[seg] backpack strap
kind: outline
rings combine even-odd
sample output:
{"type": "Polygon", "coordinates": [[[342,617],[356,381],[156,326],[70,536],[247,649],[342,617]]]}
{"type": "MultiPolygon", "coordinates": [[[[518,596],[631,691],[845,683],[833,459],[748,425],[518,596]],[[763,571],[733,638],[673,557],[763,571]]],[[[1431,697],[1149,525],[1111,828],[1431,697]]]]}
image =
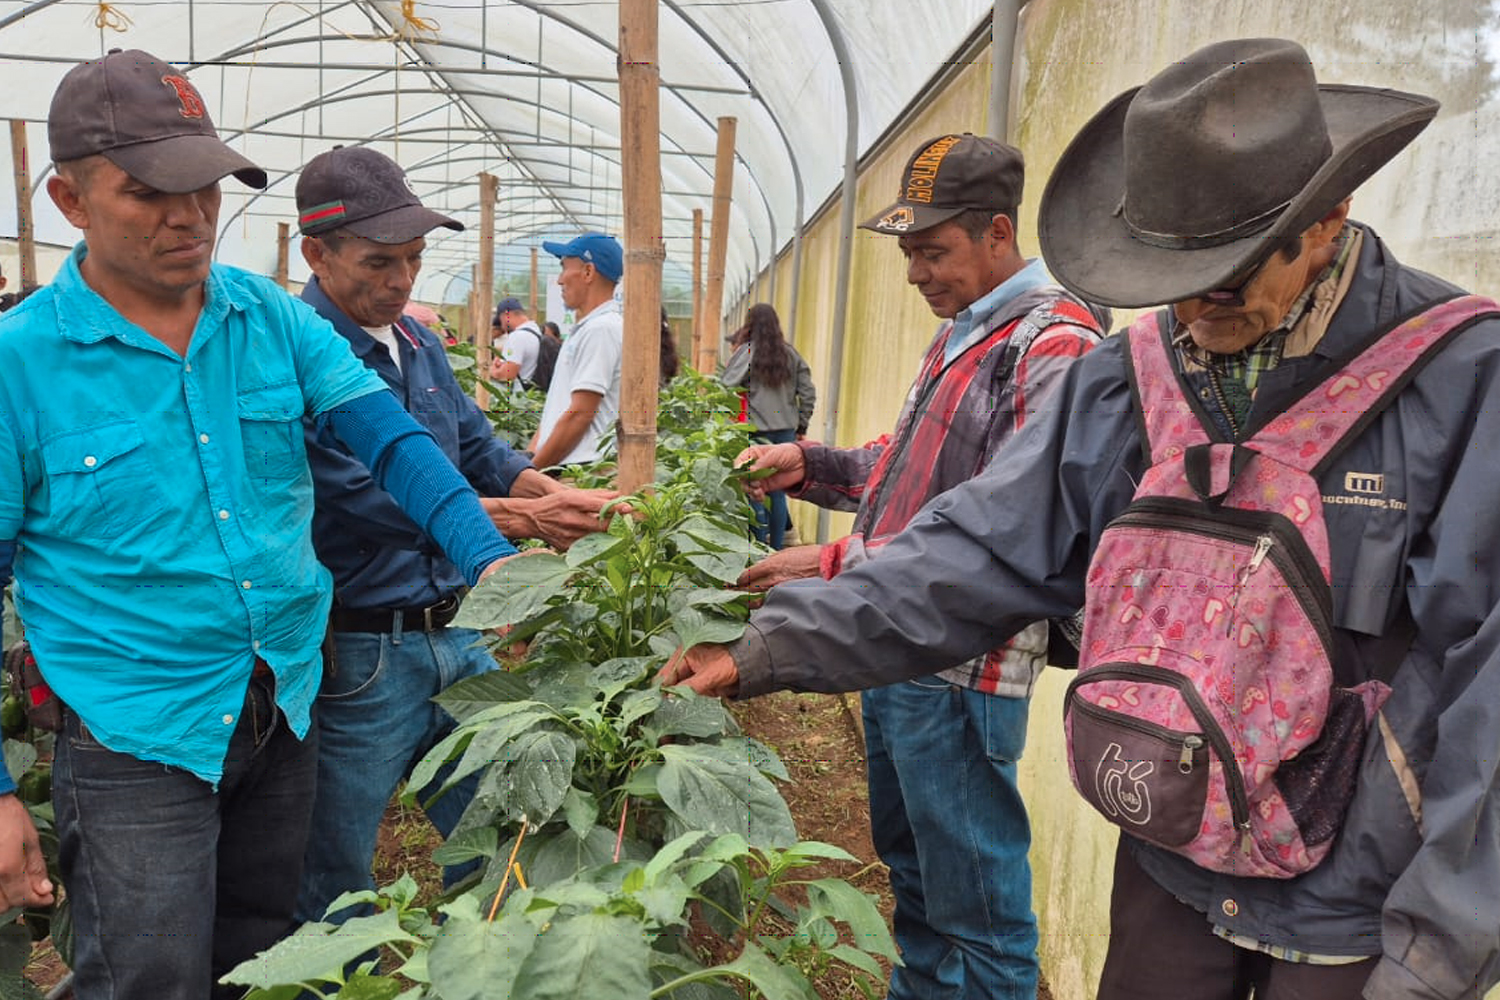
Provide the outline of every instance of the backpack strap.
{"type": "Polygon", "coordinates": [[[1464,295],[1429,303],[1373,332],[1335,372],[1249,436],[1249,443],[1257,450],[1317,478],[1347,446],[1374,422],[1437,353],[1458,334],[1479,321],[1500,316],[1500,306],[1487,297],[1464,295]]]}
{"type": "Polygon", "coordinates": [[[1134,401],[1144,459],[1148,466],[1154,466],[1193,447],[1218,441],[1218,433],[1208,430],[1214,426],[1194,400],[1185,392],[1174,362],[1170,336],[1175,323],[1168,309],[1139,317],[1124,334],[1128,339],[1126,369],[1134,401]]]}

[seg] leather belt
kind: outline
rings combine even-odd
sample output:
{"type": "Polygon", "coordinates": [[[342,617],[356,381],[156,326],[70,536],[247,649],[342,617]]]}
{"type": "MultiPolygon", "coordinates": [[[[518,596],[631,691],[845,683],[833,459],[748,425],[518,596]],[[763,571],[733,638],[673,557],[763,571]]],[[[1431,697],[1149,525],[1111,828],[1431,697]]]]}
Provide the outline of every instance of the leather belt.
{"type": "Polygon", "coordinates": [[[389,633],[395,631],[396,615],[400,615],[402,632],[430,632],[446,627],[456,615],[461,602],[461,594],[451,594],[438,602],[425,607],[359,609],[334,606],[331,614],[332,630],[338,632],[389,633]]]}

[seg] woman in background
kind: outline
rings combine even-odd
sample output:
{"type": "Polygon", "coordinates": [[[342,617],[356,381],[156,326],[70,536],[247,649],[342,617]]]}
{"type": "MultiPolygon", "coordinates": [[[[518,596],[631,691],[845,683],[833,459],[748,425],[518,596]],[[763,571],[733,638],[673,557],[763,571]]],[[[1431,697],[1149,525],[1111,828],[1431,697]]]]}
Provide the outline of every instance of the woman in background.
{"type": "MultiPolygon", "coordinates": [[[[757,428],[753,439],[767,443],[786,443],[805,437],[814,410],[816,395],[808,363],[785,341],[776,311],[768,304],[760,303],[749,307],[746,322],[730,339],[734,350],[720,378],[727,387],[739,389],[745,398],[747,419],[757,428]]],[[[771,492],[769,518],[763,506],[757,505],[757,539],[776,549],[782,548],[788,519],[785,492],[771,492]]]]}

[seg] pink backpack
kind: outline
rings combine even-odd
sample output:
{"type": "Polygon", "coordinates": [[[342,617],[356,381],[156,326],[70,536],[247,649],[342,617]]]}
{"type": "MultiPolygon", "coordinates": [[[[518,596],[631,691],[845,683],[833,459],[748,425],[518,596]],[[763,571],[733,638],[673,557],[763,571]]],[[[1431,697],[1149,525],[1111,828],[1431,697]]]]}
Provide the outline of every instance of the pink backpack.
{"type": "Polygon", "coordinates": [[[1169,330],[1152,314],[1129,330],[1131,374],[1151,461],[1130,506],[1104,530],[1089,570],[1078,674],[1066,692],[1065,723],[1072,781],[1094,807],[1133,836],[1181,854],[1205,869],[1244,876],[1288,878],[1310,870],[1328,854],[1352,796],[1366,730],[1390,690],[1385,682],[1400,664],[1352,664],[1358,684],[1336,684],[1329,547],[1318,478],[1340,451],[1391,403],[1427,359],[1452,336],[1498,307],[1490,300],[1469,295],[1437,304],[1371,339],[1361,354],[1240,443],[1222,442],[1187,395],[1173,365],[1169,330]]]}

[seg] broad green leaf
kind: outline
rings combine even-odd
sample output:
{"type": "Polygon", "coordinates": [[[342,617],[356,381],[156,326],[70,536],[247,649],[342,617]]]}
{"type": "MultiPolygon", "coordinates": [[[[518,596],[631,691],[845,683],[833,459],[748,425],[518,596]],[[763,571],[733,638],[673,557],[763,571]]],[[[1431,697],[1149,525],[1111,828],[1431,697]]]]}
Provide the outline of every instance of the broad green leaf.
{"type": "Polygon", "coordinates": [[[897,955],[893,941],[884,918],[878,910],[874,897],[864,893],[848,882],[838,879],[821,879],[806,884],[810,910],[847,924],[862,950],[894,959],[897,955]]]}
{"type": "Polygon", "coordinates": [[[723,735],[729,725],[729,716],[720,699],[695,696],[689,691],[682,693],[674,688],[674,695],[666,699],[648,720],[649,729],[659,737],[676,735],[695,737],[700,739],[723,735]]]}
{"type": "Polygon", "coordinates": [[[445,1000],[494,1000],[513,996],[515,980],[523,964],[535,947],[537,940],[535,928],[522,917],[504,916],[492,923],[476,920],[450,920],[444,924],[428,955],[428,974],[434,990],[445,1000]]]}
{"type": "Polygon", "coordinates": [[[645,911],[647,918],[660,927],[687,925],[688,921],[685,911],[689,900],[693,894],[682,878],[670,877],[655,885],[642,888],[629,894],[645,911]]]}
{"type": "Polygon", "coordinates": [[[799,862],[805,864],[812,863],[811,859],[826,859],[858,863],[859,859],[838,846],[816,841],[801,841],[782,852],[782,858],[794,865],[799,862]]]}
{"type": "Polygon", "coordinates": [[[683,552],[683,557],[697,569],[711,579],[724,583],[731,583],[737,580],[750,561],[747,555],[708,550],[683,552]]]}
{"type": "Polygon", "coordinates": [[[6,739],[3,743],[3,760],[8,773],[13,776],[22,776],[37,762],[38,753],[35,747],[30,743],[22,740],[12,739],[6,739]]]}
{"type": "Polygon", "coordinates": [[[697,846],[709,835],[706,831],[691,831],[673,839],[661,847],[646,865],[642,872],[647,884],[653,884],[666,873],[693,848],[697,846]]]}
{"type": "Polygon", "coordinates": [[[684,521],[680,529],[682,533],[692,538],[706,549],[714,551],[729,552],[749,555],[755,550],[748,537],[728,529],[701,515],[695,515],[684,521]]]}
{"type": "Polygon", "coordinates": [[[481,827],[450,837],[432,852],[432,859],[435,864],[446,866],[458,865],[477,858],[492,858],[498,850],[498,832],[492,827],[481,827]]]}
{"type": "Polygon", "coordinates": [[[740,752],[702,744],[689,745],[668,745],[661,748],[665,762],[657,784],[664,802],[690,826],[716,833],[739,833],[752,845],[774,847],[789,845],[797,840],[795,826],[786,804],[774,787],[740,752]]]}
{"type": "Polygon", "coordinates": [[[884,980],[886,974],[876,959],[869,954],[847,944],[841,943],[826,949],[826,953],[842,962],[866,973],[877,980],[884,980]]]}
{"type": "Polygon", "coordinates": [[[381,976],[355,973],[338,992],[339,1000],[394,1000],[401,991],[401,984],[397,980],[381,976]]]}
{"type": "Polygon", "coordinates": [[[378,889],[378,895],[387,899],[395,901],[402,908],[409,907],[416,897],[419,891],[419,887],[414,878],[408,873],[403,872],[394,883],[378,889]]]}
{"type": "MultiPolygon", "coordinates": [[[[767,745],[752,737],[744,737],[743,744],[747,758],[761,773],[783,781],[791,781],[789,773],[777,754],[767,745]]],[[[733,741],[724,741],[723,745],[728,745],[733,741]]]]}
{"type": "Polygon", "coordinates": [[[551,598],[563,591],[573,570],[562,556],[541,552],[509,560],[497,571],[474,587],[467,596],[453,622],[453,626],[482,630],[517,624],[545,611],[551,598]]]}
{"type": "Polygon", "coordinates": [[[233,984],[265,988],[292,983],[315,983],[342,980],[344,967],[370,950],[392,942],[415,943],[419,940],[400,928],[396,910],[389,910],[372,916],[353,918],[336,929],[321,923],[306,924],[267,951],[239,965],[223,978],[233,984]]]}
{"type": "MultiPolygon", "coordinates": [[[[531,702],[516,702],[501,706],[494,706],[465,724],[464,728],[448,737],[418,762],[407,782],[408,789],[428,791],[432,782],[444,768],[452,743],[472,731],[472,736],[459,762],[444,775],[441,790],[446,790],[473,773],[510,758],[503,751],[526,731],[555,718],[555,712],[547,706],[531,702]]],[[[429,794],[434,799],[439,789],[432,789],[429,794]]]]}
{"type": "Polygon", "coordinates": [[[532,698],[561,712],[573,706],[591,703],[596,693],[591,678],[593,669],[592,665],[579,663],[568,664],[549,667],[536,686],[532,698]]]}
{"type": "Polygon", "coordinates": [[[655,712],[661,704],[665,694],[660,688],[653,687],[629,693],[620,702],[618,726],[624,730],[633,723],[655,712]]]}
{"type": "Polygon", "coordinates": [[[746,622],[708,615],[693,606],[683,609],[672,616],[670,624],[681,645],[687,649],[705,643],[729,643],[739,638],[747,628],[746,622]]]}
{"type": "Polygon", "coordinates": [[[744,952],[736,959],[727,965],[713,967],[733,974],[747,981],[764,996],[765,1000],[818,1000],[817,995],[810,982],[792,966],[779,964],[756,945],[747,943],[744,952]]]}
{"type": "Polygon", "coordinates": [[[433,699],[458,722],[462,723],[480,711],[498,704],[529,700],[531,696],[531,685],[524,677],[497,669],[461,680],[443,690],[433,699]]]}
{"type": "Polygon", "coordinates": [[[674,612],[686,607],[700,608],[711,607],[715,608],[747,603],[752,596],[746,592],[714,588],[690,588],[673,592],[668,598],[668,606],[674,612]]]}
{"type": "MultiPolygon", "coordinates": [[[[549,886],[572,878],[582,870],[612,864],[617,835],[616,831],[600,826],[596,826],[581,837],[568,828],[550,829],[528,837],[521,853],[522,871],[529,886],[549,886]]],[[[643,853],[637,845],[628,838],[622,848],[622,859],[641,860],[637,855],[643,853]]],[[[510,843],[501,847],[508,852],[510,843]]]]}
{"type": "Polygon", "coordinates": [[[512,783],[512,793],[508,802],[508,814],[517,821],[524,816],[528,823],[538,826],[549,820],[561,805],[571,782],[577,751],[575,741],[564,734],[546,731],[525,733],[506,750],[510,761],[505,770],[512,783]]]}
{"type": "Polygon", "coordinates": [[[658,782],[662,766],[654,763],[640,766],[635,769],[619,790],[630,797],[657,801],[660,797],[658,782]]]}
{"type": "Polygon", "coordinates": [[[566,563],[572,569],[577,569],[603,558],[610,557],[629,543],[629,539],[602,532],[583,537],[573,544],[566,553],[566,563]]]}
{"type": "Polygon", "coordinates": [[[597,824],[599,809],[596,798],[590,793],[571,786],[565,793],[562,806],[567,825],[578,837],[584,837],[597,824]]]}
{"type": "Polygon", "coordinates": [[[590,678],[600,693],[600,701],[607,704],[623,691],[645,680],[652,662],[652,657],[619,657],[608,660],[594,668],[590,678]]]}
{"type": "Polygon", "coordinates": [[[649,974],[650,952],[642,924],[638,920],[587,913],[568,919],[554,919],[550,929],[536,939],[536,947],[521,967],[512,996],[529,1000],[576,1000],[583,997],[599,997],[614,1000],[647,1000],[651,987],[649,974]]]}

